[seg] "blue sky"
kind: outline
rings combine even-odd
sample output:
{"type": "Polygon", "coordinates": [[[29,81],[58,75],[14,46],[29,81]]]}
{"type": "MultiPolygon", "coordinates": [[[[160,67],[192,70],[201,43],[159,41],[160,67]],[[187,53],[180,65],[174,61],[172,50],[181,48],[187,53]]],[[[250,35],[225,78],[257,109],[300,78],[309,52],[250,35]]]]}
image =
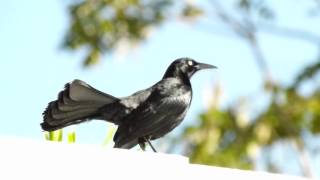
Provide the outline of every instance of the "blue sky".
{"type": "MultiPolygon", "coordinates": [[[[193,102],[184,124],[193,123],[197,115],[205,108],[203,94],[208,87],[212,87],[218,82],[222,85],[223,91],[222,105],[226,105],[235,101],[242,96],[261,97],[261,76],[253,59],[251,51],[244,41],[235,36],[227,37],[207,31],[201,31],[201,27],[196,24],[186,24],[173,20],[154,30],[149,39],[125,55],[114,54],[104,56],[103,62],[91,69],[82,69],[81,62],[84,52],[73,53],[64,50],[60,47],[68,22],[67,5],[61,1],[43,1],[39,0],[25,1],[12,0],[2,2],[0,9],[0,61],[1,103],[0,136],[20,136],[43,140],[43,134],[39,125],[42,119],[41,115],[47,103],[55,98],[65,83],[76,78],[83,80],[103,91],[119,97],[129,95],[136,91],[150,86],[161,78],[168,65],[176,58],[188,56],[202,62],[210,63],[220,67],[215,71],[204,71],[194,76],[192,82],[194,93],[193,102]]],[[[268,34],[260,34],[262,48],[265,53],[274,77],[280,82],[289,83],[292,76],[298,72],[305,64],[314,61],[317,51],[316,47],[305,41],[281,38],[268,34]]],[[[291,3],[287,0],[283,0],[275,5],[276,9],[282,12],[278,21],[283,24],[294,27],[301,27],[314,32],[320,32],[320,24],[316,24],[301,15],[304,3],[291,3]]],[[[107,129],[104,122],[91,122],[75,127],[79,142],[90,143],[103,143],[107,129]]],[[[254,103],[259,105],[263,104],[264,100],[260,100],[254,103]]]]}

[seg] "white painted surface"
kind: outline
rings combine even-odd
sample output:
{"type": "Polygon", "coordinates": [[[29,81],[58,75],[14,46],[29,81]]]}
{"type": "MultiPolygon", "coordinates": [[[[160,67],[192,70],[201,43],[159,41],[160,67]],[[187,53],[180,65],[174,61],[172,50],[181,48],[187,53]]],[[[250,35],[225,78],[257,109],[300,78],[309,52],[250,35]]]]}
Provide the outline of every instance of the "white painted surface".
{"type": "Polygon", "coordinates": [[[306,178],[282,175],[260,172],[256,172],[225,168],[190,164],[189,165],[188,158],[178,155],[171,155],[160,153],[145,152],[133,150],[111,149],[107,149],[99,146],[59,143],[44,141],[23,140],[21,139],[0,137],[0,180],[18,179],[21,180],[26,179],[30,179],[34,180],[41,179],[49,180],[53,179],[57,180],[66,179],[72,180],[77,179],[81,179],[94,180],[99,179],[103,180],[112,179],[116,180],[123,179],[131,180],[136,179],[142,180],[146,179],[151,180],[155,179],[168,180],[173,179],[177,180],[190,179],[200,179],[198,180],[212,179],[216,180],[223,179],[246,179],[244,180],[263,179],[282,180],[286,179],[291,180],[302,180],[306,178]]]}

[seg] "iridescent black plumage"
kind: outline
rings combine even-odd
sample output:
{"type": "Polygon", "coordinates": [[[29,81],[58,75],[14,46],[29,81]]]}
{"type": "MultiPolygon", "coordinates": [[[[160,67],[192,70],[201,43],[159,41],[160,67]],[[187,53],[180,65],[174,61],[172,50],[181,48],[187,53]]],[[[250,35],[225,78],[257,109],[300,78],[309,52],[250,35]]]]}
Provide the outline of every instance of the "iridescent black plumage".
{"type": "Polygon", "coordinates": [[[161,137],[168,133],[181,123],[185,116],[192,100],[192,90],[190,80],[191,76],[200,69],[215,68],[214,66],[197,62],[189,58],[181,58],[174,61],[168,68],[164,76],[159,82],[147,89],[139,91],[127,97],[121,98],[117,98],[99,91],[82,81],[76,80],[66,85],[64,90],[59,93],[57,100],[50,102],[43,114],[44,121],[41,125],[42,129],[46,131],[50,131],[62,128],[70,125],[79,123],[93,119],[101,119],[118,125],[117,131],[114,137],[115,147],[120,148],[125,148],[129,149],[138,144],[144,149],[146,141],[152,146],[150,141],[161,137]]]}

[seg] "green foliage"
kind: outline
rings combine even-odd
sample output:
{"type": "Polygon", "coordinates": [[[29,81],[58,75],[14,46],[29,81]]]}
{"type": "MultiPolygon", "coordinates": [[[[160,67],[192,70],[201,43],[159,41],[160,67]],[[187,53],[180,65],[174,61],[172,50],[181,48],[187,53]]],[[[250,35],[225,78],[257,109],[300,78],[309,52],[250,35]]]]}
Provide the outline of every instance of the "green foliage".
{"type": "MultiPolygon", "coordinates": [[[[186,128],[183,135],[189,144],[187,149],[192,162],[204,164],[251,169],[254,167],[254,160],[257,150],[268,147],[281,140],[293,140],[297,142],[303,142],[302,138],[302,134],[305,130],[315,135],[319,135],[320,131],[320,89],[315,89],[313,93],[307,96],[303,96],[297,92],[298,87],[292,88],[284,88],[275,86],[273,90],[270,104],[262,113],[253,119],[249,120],[243,120],[241,113],[233,108],[224,110],[213,107],[201,115],[199,125],[186,128]]],[[[305,71],[310,68],[305,68],[302,74],[309,74],[305,71]]],[[[275,167],[275,164],[269,164],[270,167],[275,167]]],[[[311,70],[314,71],[313,67],[311,70]]]]}
{"type": "Polygon", "coordinates": [[[204,13],[203,9],[200,8],[194,5],[190,4],[186,4],[186,5],[182,10],[182,11],[181,15],[186,18],[192,18],[192,19],[202,16],[204,13]]]}
{"type": "MultiPolygon", "coordinates": [[[[80,0],[72,4],[69,10],[71,22],[63,42],[63,47],[73,50],[77,50],[83,48],[87,49],[87,54],[83,62],[83,66],[90,66],[98,63],[104,53],[110,53],[118,47],[124,42],[131,44],[135,44],[145,40],[151,28],[149,27],[158,26],[168,18],[173,18],[173,16],[181,17],[185,20],[196,20],[197,18],[206,15],[205,10],[194,3],[187,2],[180,2],[169,0],[80,0]],[[181,9],[174,8],[177,3],[181,9]],[[171,10],[176,13],[171,13],[171,10]]],[[[246,12],[252,12],[265,19],[270,19],[274,17],[274,13],[267,4],[256,0],[237,0],[237,4],[240,9],[246,12]]]]}
{"type": "Polygon", "coordinates": [[[88,0],[75,3],[70,7],[71,23],[63,45],[74,50],[83,47],[89,48],[88,54],[84,62],[86,66],[95,64],[99,61],[101,53],[113,51],[121,41],[126,41],[134,43],[145,39],[149,28],[154,25],[160,24],[165,19],[166,9],[170,4],[171,0],[93,0],[88,0]]]}
{"type": "Polygon", "coordinates": [[[295,90],[290,89],[286,89],[275,95],[274,100],[269,106],[266,111],[259,116],[256,123],[264,124],[266,126],[271,127],[271,131],[270,138],[268,142],[273,142],[281,138],[297,138],[301,137],[303,131],[306,130],[310,131],[315,134],[316,133],[320,133],[314,125],[319,124],[320,102],[320,91],[317,90],[307,97],[298,94],[295,90]]]}
{"type": "Polygon", "coordinates": [[[239,122],[235,115],[232,111],[221,111],[213,107],[205,113],[200,116],[200,124],[197,126],[193,126],[186,128],[185,132],[185,136],[189,143],[190,158],[191,162],[196,163],[211,165],[216,165],[232,167],[236,167],[246,169],[251,169],[252,165],[251,161],[247,154],[247,148],[250,144],[250,127],[245,126],[239,122]]]}

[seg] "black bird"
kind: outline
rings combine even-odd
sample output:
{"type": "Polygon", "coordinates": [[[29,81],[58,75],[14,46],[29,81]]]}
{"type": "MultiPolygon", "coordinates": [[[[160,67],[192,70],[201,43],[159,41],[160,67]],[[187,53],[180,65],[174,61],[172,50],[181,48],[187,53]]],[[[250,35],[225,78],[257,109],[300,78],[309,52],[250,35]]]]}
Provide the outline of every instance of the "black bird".
{"type": "Polygon", "coordinates": [[[215,66],[197,62],[190,58],[181,58],[176,60],[169,66],[161,80],[149,88],[137,92],[127,97],[121,98],[117,98],[102,92],[92,87],[86,83],[80,80],[75,80],[65,85],[65,89],[58,94],[58,99],[49,103],[46,109],[43,113],[43,121],[41,124],[42,129],[46,131],[53,131],[70,125],[84,122],[93,119],[99,119],[116,124],[118,127],[113,139],[115,143],[114,147],[129,149],[139,144],[142,149],[145,150],[145,143],[148,143],[155,152],[156,152],[150,141],[161,137],[168,133],[180,124],[184,118],[190,105],[192,98],[192,91],[190,79],[194,73],[201,69],[216,68],[215,66]]]}

